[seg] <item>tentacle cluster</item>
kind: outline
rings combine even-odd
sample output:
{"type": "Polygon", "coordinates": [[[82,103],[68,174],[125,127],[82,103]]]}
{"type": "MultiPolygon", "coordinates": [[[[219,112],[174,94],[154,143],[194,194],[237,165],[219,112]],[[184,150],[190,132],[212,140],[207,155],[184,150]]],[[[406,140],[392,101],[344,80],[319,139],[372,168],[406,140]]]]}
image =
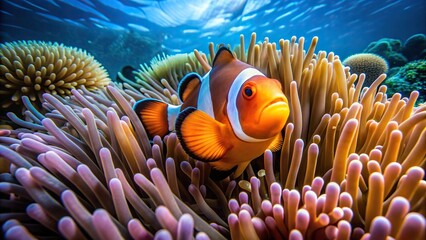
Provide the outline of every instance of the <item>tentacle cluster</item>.
{"type": "Polygon", "coordinates": [[[103,88],[111,81],[105,69],[90,54],[83,50],[76,48],[65,46],[62,44],[38,41],[20,41],[16,42],[5,43],[0,45],[0,95],[2,99],[0,104],[0,108],[8,108],[13,105],[21,105],[21,96],[28,96],[31,101],[37,104],[42,101],[42,93],[58,94],[63,96],[70,95],[72,89],[77,89],[84,85],[87,89],[92,90],[103,88]]]}
{"type": "MultiPolygon", "coordinates": [[[[281,81],[284,93],[288,96],[292,114],[284,129],[284,143],[281,150],[274,154],[267,150],[261,159],[252,162],[240,179],[227,179],[214,183],[209,177],[209,165],[191,158],[184,152],[175,134],[171,133],[163,139],[156,137],[150,141],[131,107],[137,99],[155,97],[177,104],[175,93],[178,79],[175,74],[156,76],[146,67],[137,83],[126,83],[122,86],[110,85],[105,89],[92,92],[83,87],[66,97],[44,93],[43,113],[28,104],[27,122],[12,114],[7,116],[22,128],[0,130],[0,155],[3,161],[0,187],[2,206],[7,209],[0,214],[5,238],[62,236],[68,239],[100,238],[225,239],[383,239],[390,237],[397,239],[424,239],[426,226],[424,165],[426,157],[426,106],[413,107],[419,92],[413,92],[409,98],[402,98],[400,94],[387,97],[386,86],[379,86],[386,76],[380,75],[370,87],[363,87],[365,76],[352,74],[333,53],[315,52],[317,38],[313,38],[308,50],[304,51],[304,38],[283,40],[276,44],[265,40],[257,44],[254,33],[245,52],[244,37],[234,51],[236,57],[251,64],[269,76],[281,81]]],[[[209,45],[209,56],[197,51],[193,55],[199,62],[192,69],[202,74],[210,69],[211,60],[214,56],[214,44],[209,45]]],[[[24,103],[29,103],[29,98],[22,97],[24,103]]],[[[186,57],[182,61],[191,65],[186,57]]]]}

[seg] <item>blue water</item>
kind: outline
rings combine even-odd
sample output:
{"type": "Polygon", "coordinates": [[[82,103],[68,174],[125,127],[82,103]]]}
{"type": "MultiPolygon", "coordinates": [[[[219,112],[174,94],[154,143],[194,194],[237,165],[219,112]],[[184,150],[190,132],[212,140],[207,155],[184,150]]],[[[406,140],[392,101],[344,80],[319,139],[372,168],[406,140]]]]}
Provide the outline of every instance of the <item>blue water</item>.
{"type": "Polygon", "coordinates": [[[1,0],[0,36],[2,42],[21,40],[35,40],[54,41],[85,49],[106,67],[112,78],[123,65],[132,65],[136,67],[141,63],[147,62],[155,55],[163,52],[170,54],[191,52],[195,49],[207,52],[208,42],[228,43],[233,46],[239,43],[239,35],[244,34],[247,42],[252,32],[256,32],[259,41],[266,37],[276,42],[281,38],[288,39],[292,36],[304,36],[309,41],[314,35],[319,37],[318,50],[332,51],[344,58],[351,54],[363,51],[369,43],[385,37],[399,39],[403,42],[413,34],[426,33],[426,0],[393,0],[323,1],[235,0],[209,0],[201,1],[179,0],[159,0],[155,1],[141,0],[1,0]]]}

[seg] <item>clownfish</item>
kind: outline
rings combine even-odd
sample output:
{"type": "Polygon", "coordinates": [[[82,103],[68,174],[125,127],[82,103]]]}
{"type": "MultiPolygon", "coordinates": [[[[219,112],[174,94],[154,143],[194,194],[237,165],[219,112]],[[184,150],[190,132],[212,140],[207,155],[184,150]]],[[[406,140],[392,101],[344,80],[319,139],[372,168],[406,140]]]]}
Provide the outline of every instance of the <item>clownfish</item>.
{"type": "Polygon", "coordinates": [[[290,112],[287,97],[283,94],[281,85],[279,81],[267,77],[252,66],[236,59],[228,48],[223,47],[218,50],[213,61],[211,70],[202,77],[196,73],[188,73],[180,82],[178,88],[178,95],[183,104],[176,106],[154,99],[144,99],[136,102],[133,108],[138,115],[150,137],[157,135],[162,137],[175,130],[182,146],[188,155],[195,159],[207,162],[213,167],[210,175],[212,179],[220,180],[232,174],[234,178],[240,176],[251,161],[263,154],[266,149],[274,151],[280,149],[282,142],[281,132],[286,122],[290,112]]]}

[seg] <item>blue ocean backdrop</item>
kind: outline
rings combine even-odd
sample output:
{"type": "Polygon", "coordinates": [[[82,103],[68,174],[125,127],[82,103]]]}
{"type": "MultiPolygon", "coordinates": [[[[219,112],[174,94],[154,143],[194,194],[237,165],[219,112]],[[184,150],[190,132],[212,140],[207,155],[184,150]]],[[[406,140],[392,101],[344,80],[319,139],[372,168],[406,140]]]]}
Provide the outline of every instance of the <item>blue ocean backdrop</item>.
{"type": "Polygon", "coordinates": [[[304,36],[308,42],[315,36],[319,37],[318,50],[332,51],[343,59],[352,54],[361,52],[372,42],[384,38],[394,38],[403,41],[415,34],[426,33],[426,0],[340,0],[336,1],[320,0],[290,1],[266,0],[126,0],[1,0],[0,31],[1,43],[20,40],[39,40],[56,42],[86,50],[104,65],[113,79],[118,71],[125,65],[130,65],[136,68],[142,63],[148,63],[154,56],[164,53],[168,55],[193,52],[194,48],[207,53],[208,42],[231,44],[233,46],[239,44],[239,36],[243,33],[248,43],[252,32],[256,32],[258,41],[268,37],[270,41],[278,42],[280,38],[288,39],[294,36],[304,36]]]}

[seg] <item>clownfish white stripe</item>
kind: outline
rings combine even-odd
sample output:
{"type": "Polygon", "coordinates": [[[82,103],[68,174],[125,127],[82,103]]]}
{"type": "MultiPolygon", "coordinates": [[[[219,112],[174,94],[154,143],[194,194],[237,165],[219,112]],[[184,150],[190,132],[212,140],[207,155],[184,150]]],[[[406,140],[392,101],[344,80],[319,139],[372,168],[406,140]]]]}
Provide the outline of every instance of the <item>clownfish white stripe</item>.
{"type": "Polygon", "coordinates": [[[198,109],[208,114],[210,117],[215,118],[215,117],[212,100],[210,89],[210,71],[205,74],[205,75],[201,80],[201,84],[198,96],[199,96],[197,102],[197,109],[198,109]]]}
{"type": "Polygon", "coordinates": [[[231,86],[228,95],[227,111],[228,117],[235,135],[240,139],[247,142],[261,142],[269,139],[259,139],[248,136],[243,130],[240,122],[238,110],[236,104],[238,95],[243,84],[248,80],[254,76],[266,76],[255,68],[246,68],[238,74],[231,86]]]}
{"type": "Polygon", "coordinates": [[[168,129],[169,131],[173,131],[175,130],[175,126],[176,120],[178,116],[181,111],[181,105],[177,106],[172,105],[168,105],[167,109],[168,121],[168,129]]]}

